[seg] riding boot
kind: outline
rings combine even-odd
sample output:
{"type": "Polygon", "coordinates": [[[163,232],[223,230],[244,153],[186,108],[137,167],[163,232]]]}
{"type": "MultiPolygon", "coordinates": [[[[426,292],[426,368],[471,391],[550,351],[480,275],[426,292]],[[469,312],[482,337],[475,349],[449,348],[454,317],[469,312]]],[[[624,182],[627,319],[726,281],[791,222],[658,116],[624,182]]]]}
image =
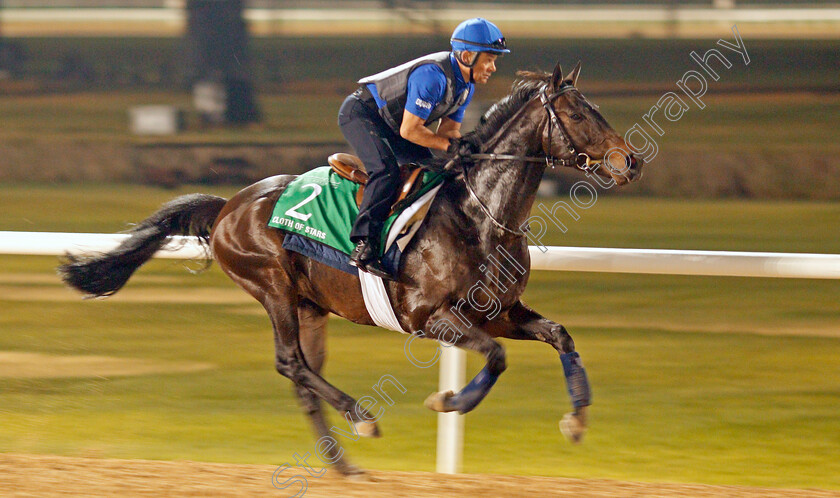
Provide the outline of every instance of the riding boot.
{"type": "Polygon", "coordinates": [[[349,265],[359,268],[364,268],[365,263],[376,256],[376,251],[374,246],[368,238],[365,238],[358,241],[355,247],[349,257],[349,265]]]}

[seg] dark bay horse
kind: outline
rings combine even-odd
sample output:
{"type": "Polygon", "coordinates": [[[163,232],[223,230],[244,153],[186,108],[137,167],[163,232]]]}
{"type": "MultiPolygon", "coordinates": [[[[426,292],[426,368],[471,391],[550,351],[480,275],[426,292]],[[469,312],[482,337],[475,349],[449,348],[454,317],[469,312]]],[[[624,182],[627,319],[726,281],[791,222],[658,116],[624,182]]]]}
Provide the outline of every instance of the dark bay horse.
{"type": "MultiPolygon", "coordinates": [[[[574,410],[560,422],[566,435],[577,442],[585,431],[590,388],[572,339],[564,327],[541,316],[520,300],[529,277],[530,259],[524,230],[542,176],[549,163],[585,169],[622,185],[641,176],[642,161],[575,87],[581,64],[564,78],[559,63],[552,74],[521,72],[509,95],[489,109],[474,132],[482,145],[481,153],[449,162],[459,174],[444,185],[431,206],[425,222],[404,252],[399,279],[385,284],[401,328],[419,336],[441,340],[486,356],[486,367],[458,393],[433,393],[425,404],[434,410],[468,412],[478,405],[506,367],[505,351],[496,338],[536,340],[548,343],[559,352],[574,410]],[[485,298],[476,298],[480,289],[485,298]]],[[[359,278],[282,248],[285,232],[266,226],[276,200],[295,176],[283,175],[265,179],[240,191],[230,200],[198,193],[177,198],[131,230],[130,237],[110,253],[79,258],[70,256],[59,269],[67,284],[91,296],[108,296],[119,290],[137,269],[165,244],[168,235],[195,235],[208,244],[223,272],[264,306],[273,324],[276,371],[292,380],[305,413],[309,416],[319,439],[329,434],[321,403],[323,399],[342,414],[360,435],[378,436],[375,418],[352,398],[319,375],[325,360],[326,329],[328,312],[360,324],[375,325],[363,302],[359,278]]],[[[362,472],[347,462],[338,443],[325,450],[328,460],[344,475],[362,472]]]]}

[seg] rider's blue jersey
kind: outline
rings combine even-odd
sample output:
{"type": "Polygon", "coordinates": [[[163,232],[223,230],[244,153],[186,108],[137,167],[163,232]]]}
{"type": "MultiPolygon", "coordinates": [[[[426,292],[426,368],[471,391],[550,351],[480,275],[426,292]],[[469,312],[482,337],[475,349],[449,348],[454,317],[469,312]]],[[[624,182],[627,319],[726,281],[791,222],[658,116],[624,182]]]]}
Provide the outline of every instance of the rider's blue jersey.
{"type": "MultiPolygon", "coordinates": [[[[446,78],[442,70],[434,64],[424,64],[413,70],[407,79],[407,97],[405,110],[423,119],[427,119],[436,105],[444,96],[446,88],[446,78]]],[[[453,66],[453,71],[455,75],[455,95],[461,94],[465,89],[469,89],[469,93],[464,103],[453,113],[448,116],[451,120],[462,123],[466,107],[470,104],[474,91],[474,84],[465,82],[457,62],[450,53],[450,61],[453,66]]],[[[374,83],[367,85],[379,107],[384,107],[387,103],[380,98],[374,83]]]]}

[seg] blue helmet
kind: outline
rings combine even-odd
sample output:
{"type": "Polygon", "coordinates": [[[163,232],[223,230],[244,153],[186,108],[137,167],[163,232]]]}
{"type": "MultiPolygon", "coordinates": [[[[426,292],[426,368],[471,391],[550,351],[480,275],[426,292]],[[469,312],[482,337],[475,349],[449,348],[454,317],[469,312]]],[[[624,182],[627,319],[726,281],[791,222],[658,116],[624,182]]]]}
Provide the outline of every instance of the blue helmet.
{"type": "Polygon", "coordinates": [[[480,18],[473,18],[465,21],[458,25],[454,31],[451,38],[451,45],[454,52],[468,51],[473,52],[488,52],[496,54],[502,54],[511,52],[507,49],[505,39],[498,27],[486,19],[480,18]]]}

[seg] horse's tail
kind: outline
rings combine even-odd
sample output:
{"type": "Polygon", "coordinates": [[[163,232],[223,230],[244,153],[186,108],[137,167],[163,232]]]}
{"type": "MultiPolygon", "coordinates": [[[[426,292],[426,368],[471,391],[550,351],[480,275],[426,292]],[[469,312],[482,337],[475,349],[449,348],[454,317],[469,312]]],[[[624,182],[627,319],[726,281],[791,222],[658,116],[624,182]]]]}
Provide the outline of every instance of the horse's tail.
{"type": "Polygon", "coordinates": [[[227,200],[216,196],[201,194],[192,194],[179,197],[165,204],[155,213],[134,227],[128,232],[130,236],[114,249],[106,253],[79,257],[68,254],[58,271],[65,283],[90,297],[101,297],[113,295],[124,285],[135,271],[165,245],[170,235],[188,235],[197,236],[204,247],[209,247],[209,239],[212,226],[227,200]]]}

